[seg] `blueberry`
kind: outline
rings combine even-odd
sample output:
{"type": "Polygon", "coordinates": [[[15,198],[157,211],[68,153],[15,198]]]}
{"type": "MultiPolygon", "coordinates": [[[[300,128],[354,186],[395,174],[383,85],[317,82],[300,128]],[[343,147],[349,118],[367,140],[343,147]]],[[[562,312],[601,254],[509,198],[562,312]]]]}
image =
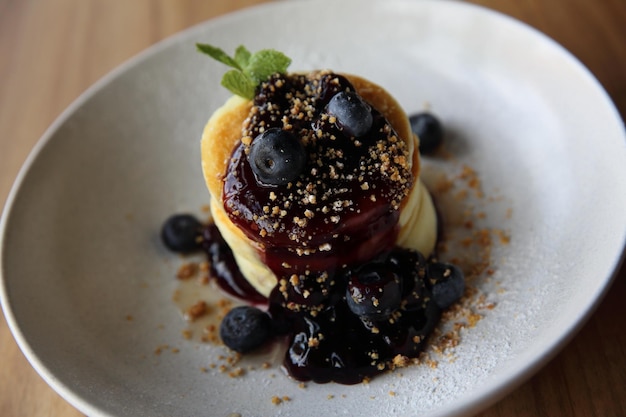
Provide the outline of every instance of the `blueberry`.
{"type": "Polygon", "coordinates": [[[285,185],[293,181],[298,178],[305,168],[307,156],[303,145],[294,135],[284,130],[277,128],[270,128],[259,135],[252,141],[248,158],[252,169],[258,181],[263,184],[270,185],[285,185]]]}
{"type": "Polygon", "coordinates": [[[409,118],[412,130],[418,137],[420,142],[419,149],[421,153],[426,154],[432,153],[439,147],[442,142],[444,133],[442,125],[436,116],[427,112],[421,112],[413,115],[409,118]]]}
{"type": "Polygon", "coordinates": [[[426,262],[424,257],[421,253],[417,251],[399,248],[394,248],[389,254],[386,261],[389,266],[395,269],[402,279],[403,298],[406,302],[405,309],[417,309],[422,308],[424,301],[423,299],[424,279],[426,275],[426,262]]]}
{"type": "Polygon", "coordinates": [[[231,349],[241,353],[245,353],[258,347],[264,343],[271,335],[271,320],[268,314],[254,307],[248,306],[240,306],[232,309],[228,312],[222,321],[220,327],[220,336],[225,345],[231,349]]]}
{"type": "Polygon", "coordinates": [[[460,299],[464,292],[465,288],[464,274],[457,266],[447,263],[432,263],[428,265],[427,272],[429,280],[431,284],[431,292],[434,300],[439,308],[443,309],[447,308],[460,299]]]}
{"type": "Polygon", "coordinates": [[[420,252],[408,249],[394,248],[389,254],[387,258],[387,262],[394,267],[401,271],[407,271],[421,273],[419,272],[427,265],[424,256],[420,252]]]}
{"type": "Polygon", "coordinates": [[[194,216],[187,214],[177,214],[169,217],[163,224],[161,232],[161,238],[166,247],[172,251],[182,253],[189,253],[200,249],[202,225],[194,216]]]}
{"type": "Polygon", "coordinates": [[[336,118],[336,123],[339,128],[350,136],[360,137],[368,133],[372,127],[373,119],[370,106],[361,99],[357,94],[349,92],[340,92],[332,97],[327,106],[327,112],[336,118]]]}
{"type": "Polygon", "coordinates": [[[401,280],[397,273],[383,263],[370,263],[359,268],[349,276],[346,292],[346,301],[351,311],[355,314],[361,317],[372,320],[383,319],[390,315],[399,308],[401,302],[402,296],[401,280]]]}

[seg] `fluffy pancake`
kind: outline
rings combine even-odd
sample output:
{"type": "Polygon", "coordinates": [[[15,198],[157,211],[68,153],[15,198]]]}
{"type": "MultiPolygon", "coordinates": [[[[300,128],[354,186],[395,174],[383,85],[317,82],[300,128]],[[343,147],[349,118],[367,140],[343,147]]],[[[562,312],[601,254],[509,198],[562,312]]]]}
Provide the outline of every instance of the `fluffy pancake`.
{"type": "MultiPolygon", "coordinates": [[[[232,154],[242,137],[242,126],[249,115],[253,101],[234,96],[212,115],[204,130],[201,143],[202,163],[204,176],[211,195],[211,210],[216,225],[233,251],[237,263],[243,274],[258,291],[267,296],[277,283],[276,275],[262,262],[263,245],[247,237],[242,230],[231,221],[224,208],[222,198],[223,180],[232,154]]],[[[431,198],[419,179],[420,165],[418,147],[418,140],[411,131],[410,124],[404,111],[394,98],[383,88],[358,76],[343,74],[350,82],[361,97],[385,117],[402,140],[406,143],[413,177],[413,186],[408,195],[400,204],[400,212],[396,245],[417,250],[426,255],[431,253],[435,245],[437,222],[431,198]]]]}

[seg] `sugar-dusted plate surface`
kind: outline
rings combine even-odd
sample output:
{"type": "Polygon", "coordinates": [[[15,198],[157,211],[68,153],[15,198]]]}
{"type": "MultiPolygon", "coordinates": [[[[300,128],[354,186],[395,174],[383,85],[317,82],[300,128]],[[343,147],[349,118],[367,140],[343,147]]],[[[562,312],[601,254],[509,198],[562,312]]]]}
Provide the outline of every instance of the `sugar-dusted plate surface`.
{"type": "Polygon", "coordinates": [[[157,45],[104,78],[73,104],[45,134],[20,173],[2,218],[2,303],[10,327],[28,359],[47,382],[76,407],[91,416],[301,415],[469,415],[491,403],[533,373],[573,335],[604,293],[621,256],[626,230],[626,148],[623,124],[604,91],[586,69],[560,46],[528,27],[504,16],[462,3],[442,1],[324,1],[278,2],[207,22],[157,45]],[[378,378],[366,385],[309,384],[304,390],[274,367],[233,379],[208,367],[224,349],[181,337],[182,321],[172,295],[177,285],[173,277],[180,260],[161,247],[157,233],[164,218],[177,211],[197,211],[208,200],[199,164],[199,137],[206,119],[229,95],[218,84],[224,68],[194,51],[194,41],[210,42],[231,50],[243,43],[253,50],[271,46],[293,57],[292,69],[330,68],[363,75],[388,88],[411,113],[428,103],[449,128],[454,161],[434,160],[426,164],[442,172],[467,164],[478,172],[485,193],[499,196],[485,206],[485,227],[505,229],[511,243],[494,248],[494,276],[476,283],[494,305],[474,327],[464,332],[452,358],[440,357],[438,367],[418,366],[378,378]],[[292,400],[274,406],[272,396],[289,396],[292,400]]]}

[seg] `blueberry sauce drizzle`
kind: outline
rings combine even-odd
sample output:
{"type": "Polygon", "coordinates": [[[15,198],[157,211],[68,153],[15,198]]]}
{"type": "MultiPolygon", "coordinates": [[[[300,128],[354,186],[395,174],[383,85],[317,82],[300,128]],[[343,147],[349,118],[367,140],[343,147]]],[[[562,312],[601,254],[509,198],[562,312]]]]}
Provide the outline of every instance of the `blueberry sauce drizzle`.
{"type": "Polygon", "coordinates": [[[212,222],[202,228],[201,248],[206,254],[209,261],[211,276],[215,278],[220,288],[229,294],[253,304],[267,304],[267,299],[253,288],[241,273],[236,263],[230,248],[223,238],[217,227],[212,222]]]}

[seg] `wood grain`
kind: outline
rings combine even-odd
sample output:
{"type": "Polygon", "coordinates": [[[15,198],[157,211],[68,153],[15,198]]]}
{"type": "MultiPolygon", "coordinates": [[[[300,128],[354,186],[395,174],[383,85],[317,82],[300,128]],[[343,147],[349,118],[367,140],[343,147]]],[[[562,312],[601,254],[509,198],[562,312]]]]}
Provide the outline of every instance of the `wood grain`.
{"type": "MultiPolygon", "coordinates": [[[[181,0],[0,0],[0,202],[4,202],[17,173],[31,148],[49,125],[80,93],[113,68],[150,45],[187,27],[228,12],[264,2],[260,0],[215,0],[207,1],[181,0]]],[[[541,371],[479,416],[485,417],[526,416],[589,417],[626,416],[626,268],[621,268],[609,293],[590,320],[570,343],[541,371]]],[[[626,2],[622,0],[589,1],[585,0],[476,0],[472,2],[515,17],[548,34],[579,58],[595,75],[608,92],[622,116],[626,116],[626,2]]],[[[2,319],[0,323],[0,416],[77,416],[82,415],[49,388],[27,363],[2,319]]]]}

